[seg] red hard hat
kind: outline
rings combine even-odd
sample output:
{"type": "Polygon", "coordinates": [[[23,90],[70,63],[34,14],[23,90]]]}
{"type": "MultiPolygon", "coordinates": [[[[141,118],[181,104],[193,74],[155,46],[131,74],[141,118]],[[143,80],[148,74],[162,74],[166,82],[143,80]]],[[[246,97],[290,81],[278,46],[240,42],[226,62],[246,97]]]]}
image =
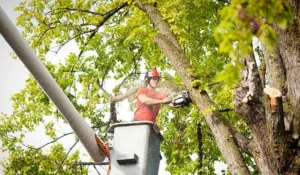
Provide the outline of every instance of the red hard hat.
{"type": "Polygon", "coordinates": [[[149,78],[152,77],[159,77],[159,74],[157,70],[155,69],[150,69],[149,71],[148,69],[147,75],[149,78]]]}

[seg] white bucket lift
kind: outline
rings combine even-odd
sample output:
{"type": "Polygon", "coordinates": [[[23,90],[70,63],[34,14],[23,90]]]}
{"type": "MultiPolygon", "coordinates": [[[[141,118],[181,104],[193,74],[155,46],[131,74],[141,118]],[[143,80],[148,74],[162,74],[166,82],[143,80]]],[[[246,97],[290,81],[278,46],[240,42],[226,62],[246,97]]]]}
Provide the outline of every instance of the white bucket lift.
{"type": "Polygon", "coordinates": [[[136,122],[115,124],[110,127],[108,131],[109,146],[110,152],[111,171],[110,175],[157,175],[161,158],[160,151],[160,144],[163,139],[162,135],[158,132],[153,129],[154,124],[151,122],[147,122],[144,121],[140,122],[136,122]]]}

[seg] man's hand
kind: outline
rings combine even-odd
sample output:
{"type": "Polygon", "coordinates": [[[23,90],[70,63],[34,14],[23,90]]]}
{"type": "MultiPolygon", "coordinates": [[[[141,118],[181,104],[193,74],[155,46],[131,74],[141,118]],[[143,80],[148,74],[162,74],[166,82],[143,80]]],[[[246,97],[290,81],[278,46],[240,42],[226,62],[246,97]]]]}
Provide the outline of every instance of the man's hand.
{"type": "Polygon", "coordinates": [[[172,99],[172,95],[169,95],[169,96],[165,98],[162,100],[162,104],[167,104],[172,103],[173,97],[172,99]]]}

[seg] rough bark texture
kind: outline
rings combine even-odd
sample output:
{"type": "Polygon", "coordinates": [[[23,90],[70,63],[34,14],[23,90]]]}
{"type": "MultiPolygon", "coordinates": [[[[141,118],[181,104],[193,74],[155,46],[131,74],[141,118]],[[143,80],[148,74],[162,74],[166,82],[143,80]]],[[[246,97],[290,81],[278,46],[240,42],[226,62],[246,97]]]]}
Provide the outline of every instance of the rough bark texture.
{"type": "MultiPolygon", "coordinates": [[[[272,26],[278,35],[278,46],[272,50],[264,49],[264,64],[259,72],[252,53],[245,58],[241,58],[241,62],[245,64],[242,74],[242,82],[235,88],[234,97],[234,109],[242,118],[247,124],[251,133],[251,140],[248,139],[232,127],[228,121],[224,119],[220,112],[213,110],[205,114],[205,119],[211,130],[232,174],[244,175],[250,173],[243,161],[241,152],[245,152],[254,157],[259,170],[262,175],[295,175],[300,174],[300,151],[299,147],[300,119],[300,53],[299,10],[299,0],[289,0],[293,8],[294,18],[294,22],[285,29],[279,29],[276,25],[272,26]],[[271,110],[269,97],[263,93],[263,88],[267,85],[279,89],[282,93],[282,97],[277,98],[277,104],[275,110],[271,110]]],[[[151,20],[158,29],[159,33],[155,36],[155,41],[168,58],[173,65],[176,71],[181,77],[189,93],[192,100],[203,114],[209,108],[213,106],[212,100],[205,91],[199,91],[191,86],[194,79],[193,75],[187,70],[191,70],[191,66],[188,62],[176,38],[170,29],[168,23],[164,21],[160,14],[155,7],[138,1],[135,5],[146,13],[151,20]]]]}
{"type": "Polygon", "coordinates": [[[294,22],[285,29],[279,29],[276,25],[272,26],[278,35],[278,46],[271,51],[263,47],[264,57],[265,68],[261,69],[259,77],[258,70],[253,59],[252,53],[248,57],[241,59],[245,67],[242,74],[242,82],[235,90],[234,97],[235,111],[239,113],[246,122],[251,132],[253,149],[253,156],[259,169],[262,174],[289,174],[293,175],[300,174],[300,170],[299,147],[296,146],[299,142],[300,100],[300,53],[299,10],[299,0],[291,0],[294,12],[294,22]],[[265,85],[278,89],[282,92],[282,98],[277,98],[277,103],[276,110],[272,111],[270,107],[269,97],[262,94],[262,89],[265,85]],[[248,98],[248,103],[242,103],[242,98],[248,98]]]}
{"type": "Polygon", "coordinates": [[[256,161],[257,165],[259,169],[262,174],[278,174],[279,170],[278,163],[274,156],[275,152],[270,147],[266,147],[266,145],[271,145],[273,138],[272,130],[268,131],[268,127],[267,123],[268,119],[266,117],[266,111],[264,107],[263,97],[263,90],[257,66],[256,65],[253,53],[248,56],[240,60],[244,63],[244,68],[242,72],[242,81],[239,86],[235,87],[234,98],[234,106],[235,110],[244,120],[248,126],[251,131],[252,141],[254,146],[251,148],[252,154],[256,161]],[[248,102],[243,104],[242,99],[247,98],[248,102]]]}
{"type": "MultiPolygon", "coordinates": [[[[203,90],[200,94],[197,89],[191,87],[193,79],[192,75],[188,71],[191,67],[188,62],[176,38],[172,32],[169,25],[165,22],[160,14],[154,6],[137,2],[136,4],[138,8],[145,12],[157,28],[158,28],[159,32],[155,37],[155,41],[168,58],[173,65],[177,73],[181,76],[184,83],[191,97],[191,98],[198,108],[200,112],[204,113],[204,111],[213,106],[213,104],[207,93],[203,90]]],[[[216,111],[212,111],[205,115],[205,119],[209,126],[216,139],[217,144],[221,152],[226,160],[228,166],[230,170],[233,175],[238,175],[242,174],[245,175],[250,174],[248,169],[243,161],[242,155],[237,146],[235,142],[234,138],[231,137],[230,126],[228,122],[224,119],[220,112],[216,111]]]]}
{"type": "MultiPolygon", "coordinates": [[[[278,151],[280,156],[280,164],[282,164],[282,172],[285,174],[300,174],[300,155],[299,146],[295,143],[299,143],[299,132],[300,124],[299,126],[300,116],[299,110],[300,94],[300,30],[299,26],[300,22],[299,5],[299,0],[288,0],[292,5],[294,16],[294,22],[285,29],[283,30],[275,26],[273,27],[278,35],[278,44],[279,52],[277,53],[278,57],[281,61],[284,72],[283,78],[281,81],[284,85],[282,91],[284,92],[283,101],[283,111],[286,123],[286,130],[290,131],[281,136],[282,140],[279,140],[278,147],[278,151]]],[[[272,69],[266,71],[268,72],[277,71],[272,69]]],[[[280,133],[279,129],[276,133],[280,133]]]]}

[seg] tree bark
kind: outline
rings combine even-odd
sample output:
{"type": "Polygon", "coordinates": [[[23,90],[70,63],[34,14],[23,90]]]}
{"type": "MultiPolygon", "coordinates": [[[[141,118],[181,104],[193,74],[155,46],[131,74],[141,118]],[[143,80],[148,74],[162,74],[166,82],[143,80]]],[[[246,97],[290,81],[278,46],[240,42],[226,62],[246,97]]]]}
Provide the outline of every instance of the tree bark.
{"type": "Polygon", "coordinates": [[[285,30],[278,28],[275,24],[273,27],[278,36],[278,44],[274,49],[270,50],[263,46],[264,55],[264,59],[266,66],[266,71],[261,71],[261,76],[258,75],[258,71],[254,63],[253,56],[250,54],[247,58],[241,59],[245,66],[242,75],[242,82],[235,90],[234,100],[235,110],[246,122],[251,132],[254,148],[253,156],[259,169],[262,174],[289,174],[293,175],[300,174],[300,160],[299,149],[297,145],[299,143],[300,119],[300,99],[300,78],[300,55],[299,8],[299,0],[290,0],[294,14],[294,21],[285,30]],[[278,104],[275,111],[271,110],[268,96],[262,94],[262,87],[265,87],[266,85],[278,89],[282,92],[282,98],[277,98],[278,104]],[[246,103],[242,103],[241,99],[246,98],[250,100],[246,103]],[[259,80],[260,76],[268,81],[263,80],[259,80]]]}
{"type": "Polygon", "coordinates": [[[155,41],[168,58],[173,65],[176,71],[181,77],[189,93],[192,100],[196,105],[199,111],[205,114],[205,119],[209,126],[216,140],[218,146],[227,163],[232,174],[250,174],[244,162],[239,148],[253,156],[259,169],[260,173],[264,175],[289,174],[293,175],[300,174],[300,152],[297,146],[299,142],[300,122],[300,110],[295,109],[300,107],[300,55],[299,10],[299,0],[289,0],[293,7],[294,17],[294,22],[285,29],[280,29],[275,25],[273,26],[278,36],[278,46],[272,51],[264,49],[265,71],[261,71],[261,76],[255,63],[253,53],[241,60],[245,67],[242,74],[243,77],[240,85],[235,88],[234,99],[234,106],[235,110],[243,119],[247,124],[251,133],[251,141],[241,136],[219,112],[213,109],[209,112],[205,113],[209,108],[213,107],[213,103],[208,95],[205,91],[200,91],[191,86],[194,78],[190,71],[192,67],[187,61],[186,57],[170,27],[163,19],[155,7],[141,2],[136,2],[136,6],[146,13],[159,31],[155,38],[155,41]],[[269,96],[263,94],[263,89],[266,84],[280,90],[284,94],[282,98],[277,99],[279,103],[274,112],[270,108],[269,96]],[[248,99],[245,104],[242,99],[248,99]],[[287,124],[291,125],[288,129],[287,124]]]}
{"type": "MultiPolygon", "coordinates": [[[[282,65],[284,72],[283,79],[280,81],[284,84],[282,90],[284,94],[283,99],[283,106],[285,125],[285,132],[281,132],[281,137],[282,139],[278,141],[278,153],[280,156],[280,163],[282,166],[282,172],[286,174],[300,174],[300,153],[299,148],[300,122],[299,104],[300,100],[300,43],[300,30],[299,26],[300,22],[300,15],[299,11],[300,5],[299,6],[300,0],[288,0],[292,6],[292,10],[294,15],[294,19],[293,23],[289,25],[286,29],[280,29],[275,25],[273,26],[278,36],[278,50],[277,55],[282,65]]],[[[273,69],[269,69],[268,72],[276,71],[273,69]]],[[[280,129],[276,132],[280,134],[280,129]]]]}
{"type": "MultiPolygon", "coordinates": [[[[188,62],[175,36],[172,32],[167,22],[163,20],[162,16],[160,14],[154,6],[147,4],[143,4],[140,2],[136,2],[136,6],[146,13],[151,20],[158,29],[160,33],[156,34],[155,41],[168,58],[173,65],[176,71],[181,77],[189,93],[191,98],[196,105],[199,111],[204,114],[207,109],[211,108],[213,104],[208,94],[204,91],[200,92],[196,89],[192,87],[193,77],[189,71],[188,71],[191,67],[188,62]]],[[[232,174],[237,175],[243,174],[244,175],[250,174],[247,167],[243,161],[242,155],[238,148],[230,131],[230,127],[229,122],[224,119],[220,112],[214,110],[205,114],[205,119],[209,126],[216,139],[217,144],[221,152],[226,160],[228,166],[232,174]]]]}
{"type": "Polygon", "coordinates": [[[244,64],[244,68],[242,72],[242,82],[235,88],[234,95],[234,109],[242,118],[247,124],[251,132],[252,140],[252,145],[251,152],[256,162],[258,168],[262,174],[270,174],[274,175],[279,173],[279,169],[277,159],[275,159],[275,154],[270,147],[266,147],[266,145],[270,145],[272,139],[273,141],[273,130],[268,130],[266,114],[266,111],[264,107],[263,90],[258,69],[256,65],[253,52],[246,57],[239,60],[244,64]],[[247,103],[243,102],[243,98],[247,98],[247,103]]]}

